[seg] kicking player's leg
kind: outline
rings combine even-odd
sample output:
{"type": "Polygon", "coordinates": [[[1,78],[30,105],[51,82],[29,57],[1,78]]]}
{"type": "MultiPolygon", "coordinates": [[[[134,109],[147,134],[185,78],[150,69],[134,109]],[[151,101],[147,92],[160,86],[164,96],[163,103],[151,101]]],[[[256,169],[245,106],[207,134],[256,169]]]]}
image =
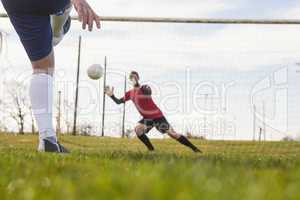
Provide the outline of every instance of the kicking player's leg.
{"type": "Polygon", "coordinates": [[[170,125],[166,119],[167,118],[163,117],[162,118],[155,120],[155,125],[158,130],[162,133],[166,133],[172,138],[176,140],[180,143],[190,148],[195,152],[202,152],[194,145],[184,136],[175,132],[175,131],[170,125]]]}
{"type": "Polygon", "coordinates": [[[146,122],[143,118],[135,128],[135,133],[136,131],[137,136],[145,145],[148,149],[150,151],[154,151],[154,148],[146,134],[147,133],[152,129],[152,126],[149,126],[145,125],[146,122]]]}
{"type": "Polygon", "coordinates": [[[33,70],[33,74],[31,79],[30,88],[30,95],[31,103],[34,115],[38,126],[40,137],[40,141],[38,151],[45,151],[45,139],[55,144],[57,141],[56,134],[54,130],[52,118],[53,116],[52,112],[53,94],[53,77],[52,77],[54,69],[54,60],[53,51],[48,56],[38,61],[32,62],[33,70]]]}
{"type": "Polygon", "coordinates": [[[53,87],[54,57],[52,46],[52,33],[49,15],[40,15],[18,14],[9,14],[10,19],[17,32],[24,47],[31,61],[33,69],[33,73],[30,86],[30,97],[33,111],[39,130],[40,138],[39,151],[58,152],[65,150],[57,141],[55,130],[53,126],[52,112],[53,100],[53,87]]]}

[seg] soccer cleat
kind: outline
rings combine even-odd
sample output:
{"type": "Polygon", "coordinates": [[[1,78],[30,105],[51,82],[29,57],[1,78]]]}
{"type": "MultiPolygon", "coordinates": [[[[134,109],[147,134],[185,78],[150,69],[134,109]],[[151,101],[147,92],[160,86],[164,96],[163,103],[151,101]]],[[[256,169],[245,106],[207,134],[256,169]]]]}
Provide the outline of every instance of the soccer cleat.
{"type": "Polygon", "coordinates": [[[41,152],[58,153],[70,153],[67,149],[58,142],[56,143],[54,143],[47,139],[43,139],[41,143],[39,145],[38,151],[41,152]]]}
{"type": "Polygon", "coordinates": [[[58,143],[53,143],[46,139],[44,139],[44,151],[47,152],[59,153],[60,151],[60,149],[58,143]]]}
{"type": "Polygon", "coordinates": [[[192,150],[196,153],[203,153],[200,149],[197,148],[192,150]]]}
{"type": "Polygon", "coordinates": [[[72,6],[71,6],[64,11],[64,12],[56,14],[57,15],[51,15],[51,23],[53,38],[53,42],[52,40],[53,46],[54,46],[58,45],[62,40],[63,38],[67,33],[70,29],[71,25],[71,20],[70,13],[72,9],[72,6]]]}

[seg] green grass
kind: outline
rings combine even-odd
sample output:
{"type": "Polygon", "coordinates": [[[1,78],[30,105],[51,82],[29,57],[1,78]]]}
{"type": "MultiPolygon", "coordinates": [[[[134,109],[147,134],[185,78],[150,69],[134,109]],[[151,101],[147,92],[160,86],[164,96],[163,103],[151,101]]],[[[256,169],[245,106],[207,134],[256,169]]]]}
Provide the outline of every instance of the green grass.
{"type": "Polygon", "coordinates": [[[43,154],[35,152],[37,142],[37,136],[16,136],[0,135],[0,199],[62,199],[66,200],[73,199],[102,199],[107,200],[114,199],[163,200],[167,199],[178,200],[214,199],[219,200],[279,200],[300,199],[300,143],[294,142],[290,143],[278,142],[259,143],[247,142],[221,142],[193,141],[206,152],[202,155],[194,154],[184,147],[171,140],[152,140],[158,151],[151,153],[147,152],[142,144],[135,140],[88,137],[75,137],[67,136],[60,139],[73,152],[69,155],[43,154]]]}

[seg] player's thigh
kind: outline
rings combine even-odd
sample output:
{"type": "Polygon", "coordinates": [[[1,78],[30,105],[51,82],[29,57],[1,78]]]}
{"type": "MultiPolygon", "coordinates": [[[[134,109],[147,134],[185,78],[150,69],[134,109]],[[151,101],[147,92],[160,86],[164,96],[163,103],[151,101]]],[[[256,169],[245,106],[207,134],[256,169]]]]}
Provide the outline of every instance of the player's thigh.
{"type": "MultiPolygon", "coordinates": [[[[9,14],[10,19],[25,49],[28,56],[32,62],[40,61],[50,55],[52,51],[52,33],[50,21],[50,16],[46,15],[42,15],[20,14],[9,14]]],[[[50,65],[46,67],[51,67],[50,65]]]]}
{"type": "Polygon", "coordinates": [[[151,120],[143,119],[139,121],[137,127],[136,125],[135,131],[137,134],[141,134],[148,133],[153,127],[153,121],[151,120]]]}
{"type": "Polygon", "coordinates": [[[140,124],[138,123],[135,128],[135,132],[137,135],[141,135],[145,133],[147,129],[147,126],[143,124],[140,124]]]}
{"type": "Polygon", "coordinates": [[[165,117],[163,117],[161,118],[156,120],[155,122],[155,126],[157,130],[163,134],[168,134],[171,138],[175,139],[179,139],[181,135],[175,132],[175,131],[169,123],[165,117]]]}
{"type": "Polygon", "coordinates": [[[170,131],[172,128],[171,126],[165,117],[161,117],[163,118],[156,119],[154,123],[155,123],[155,126],[157,130],[163,134],[170,132],[170,131]]]}

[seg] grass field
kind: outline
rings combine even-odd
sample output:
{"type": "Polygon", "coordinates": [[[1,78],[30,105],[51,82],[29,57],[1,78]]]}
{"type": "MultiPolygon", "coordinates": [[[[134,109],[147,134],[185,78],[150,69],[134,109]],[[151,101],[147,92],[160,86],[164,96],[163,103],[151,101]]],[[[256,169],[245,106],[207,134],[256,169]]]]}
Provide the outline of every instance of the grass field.
{"type": "Polygon", "coordinates": [[[300,199],[300,143],[269,142],[265,143],[241,142],[221,142],[193,141],[206,152],[202,155],[197,155],[171,140],[153,140],[154,145],[158,148],[156,152],[152,153],[147,152],[142,144],[136,140],[87,137],[73,137],[69,136],[61,137],[61,141],[73,151],[70,155],[42,154],[36,152],[37,136],[16,136],[0,135],[0,199],[84,199],[126,199],[161,200],[170,199],[174,200],[201,199],[208,200],[212,199],[223,200],[277,200],[300,199]]]}

